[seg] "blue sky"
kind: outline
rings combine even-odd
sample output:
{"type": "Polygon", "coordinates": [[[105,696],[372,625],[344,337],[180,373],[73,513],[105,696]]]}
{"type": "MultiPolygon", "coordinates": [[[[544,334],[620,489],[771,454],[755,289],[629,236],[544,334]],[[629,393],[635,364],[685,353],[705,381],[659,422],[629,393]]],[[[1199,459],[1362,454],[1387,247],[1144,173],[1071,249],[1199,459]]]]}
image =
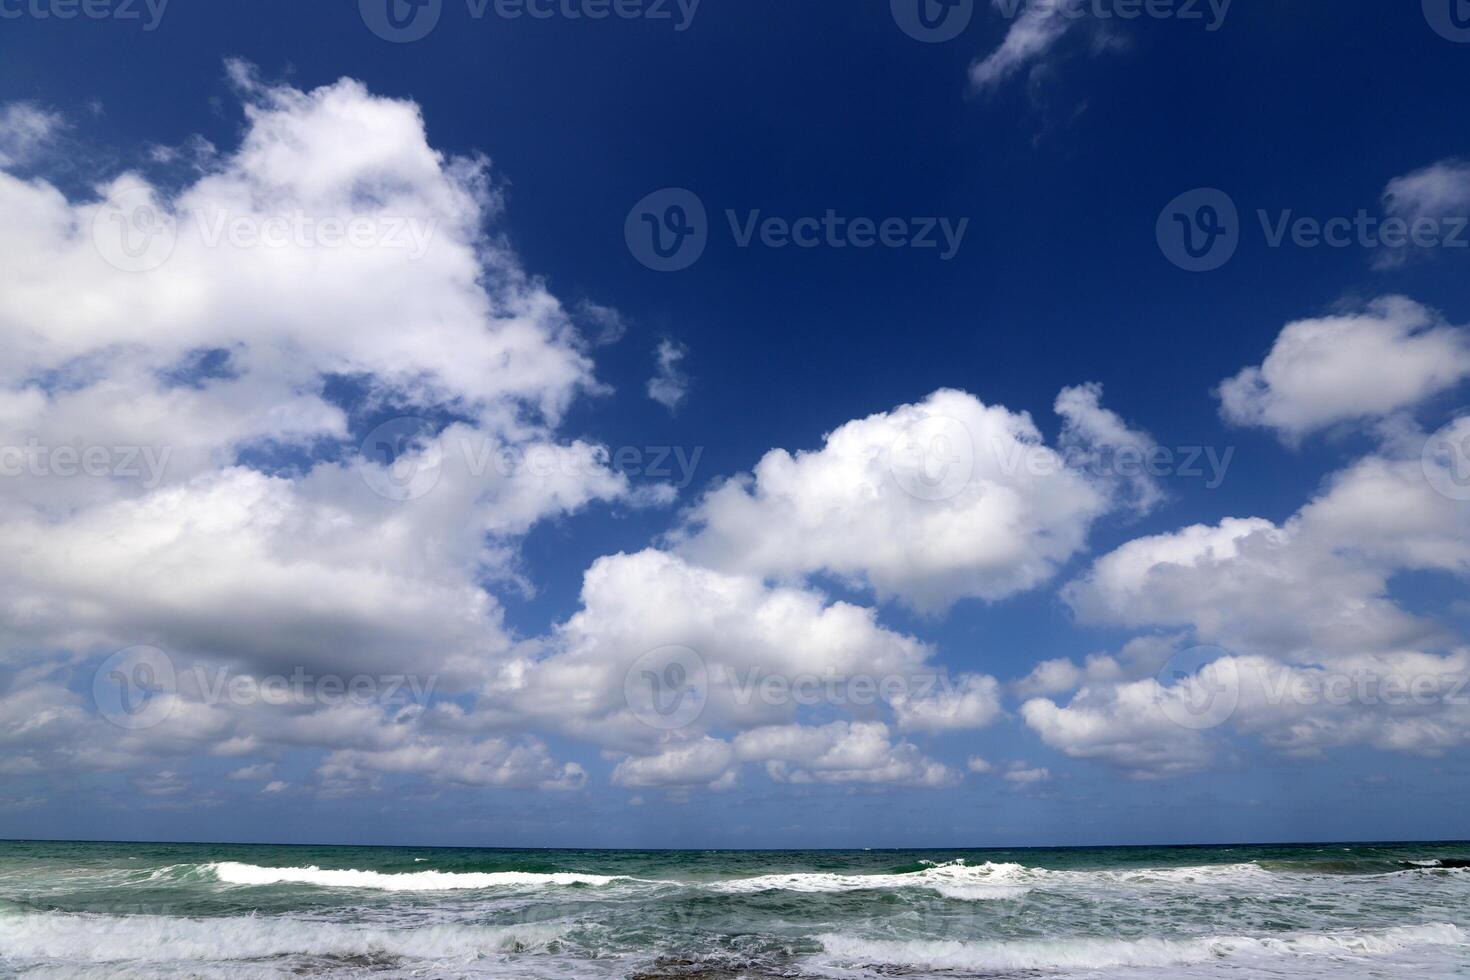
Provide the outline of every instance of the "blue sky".
{"type": "Polygon", "coordinates": [[[1467,517],[1450,479],[1467,443],[1470,140],[1459,103],[1470,47],[1444,11],[1412,4],[1192,5],[1202,17],[1119,17],[1127,2],[1088,3],[1077,18],[1041,3],[959,5],[964,30],[935,44],[905,34],[903,4],[629,4],[647,17],[505,17],[447,0],[427,37],[399,44],[374,34],[374,3],[178,5],[63,20],[41,2],[0,6],[0,205],[9,216],[0,325],[14,358],[0,373],[0,442],[9,448],[0,531],[16,559],[0,580],[1,836],[594,846],[921,846],[1462,837],[1470,711],[1454,689],[1470,665],[1467,517]],[[726,676],[753,669],[788,680],[804,672],[937,679],[955,696],[917,704],[739,704],[726,676]],[[409,675],[434,680],[423,702],[267,705],[209,695],[209,680],[292,674],[409,675]],[[703,712],[677,729],[645,724],[623,690],[650,650],[661,678],[672,646],[695,653],[703,712]],[[648,269],[634,230],[667,220],[668,188],[684,188],[703,208],[704,253],[678,272],[648,269]],[[1361,676],[1426,681],[1424,703],[1398,706],[1357,690],[1337,705],[1270,696],[1273,685],[1361,676]],[[1310,228],[1272,243],[1281,222],[1352,220],[1421,222],[1424,243],[1309,245],[1310,228]],[[1167,231],[1224,198],[1237,211],[1216,268],[1186,272],[1167,231]],[[162,719],[143,727],[96,686],[162,656],[178,677],[145,697],[162,719]],[[741,228],[832,213],[848,246],[774,247],[741,228]],[[1169,705],[1219,681],[1224,662],[1239,708],[1207,729],[1173,722],[1169,705]],[[121,254],[104,236],[139,212],[171,222],[166,256],[121,254]],[[885,222],[951,247],[854,247],[853,221],[885,222]],[[1196,462],[1203,472],[1122,473],[1130,449],[1196,462]],[[378,236],[360,247],[324,242],[321,221],[358,218],[378,236]],[[65,474],[63,446],[98,449],[103,475],[65,474]],[[300,236],[280,248],[260,243],[269,220],[295,219],[300,236]],[[964,440],[961,482],[932,490],[954,445],[964,440]]]}

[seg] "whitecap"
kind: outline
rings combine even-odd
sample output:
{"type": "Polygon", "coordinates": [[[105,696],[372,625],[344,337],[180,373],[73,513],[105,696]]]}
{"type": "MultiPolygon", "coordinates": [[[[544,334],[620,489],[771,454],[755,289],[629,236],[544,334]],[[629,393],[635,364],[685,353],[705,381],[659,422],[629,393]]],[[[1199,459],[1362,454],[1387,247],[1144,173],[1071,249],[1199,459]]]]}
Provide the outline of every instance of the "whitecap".
{"type": "Polygon", "coordinates": [[[235,862],[219,862],[205,866],[219,881],[229,884],[254,886],[290,883],[329,888],[350,888],[395,891],[417,891],[585,885],[600,886],[627,879],[622,877],[572,873],[492,872],[460,872],[424,871],[393,874],[367,870],[322,869],[316,866],[279,868],[259,866],[235,862]]]}

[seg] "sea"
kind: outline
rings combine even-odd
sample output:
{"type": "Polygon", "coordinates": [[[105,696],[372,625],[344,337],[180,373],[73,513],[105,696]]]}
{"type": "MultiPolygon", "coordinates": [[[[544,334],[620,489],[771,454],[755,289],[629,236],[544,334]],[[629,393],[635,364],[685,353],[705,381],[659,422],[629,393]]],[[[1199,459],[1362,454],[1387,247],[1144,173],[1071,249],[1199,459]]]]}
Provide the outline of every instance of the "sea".
{"type": "Polygon", "coordinates": [[[1470,843],[1083,848],[1000,850],[633,851],[112,843],[0,842],[0,976],[35,978],[639,978],[1215,978],[1470,977],[1470,843]]]}

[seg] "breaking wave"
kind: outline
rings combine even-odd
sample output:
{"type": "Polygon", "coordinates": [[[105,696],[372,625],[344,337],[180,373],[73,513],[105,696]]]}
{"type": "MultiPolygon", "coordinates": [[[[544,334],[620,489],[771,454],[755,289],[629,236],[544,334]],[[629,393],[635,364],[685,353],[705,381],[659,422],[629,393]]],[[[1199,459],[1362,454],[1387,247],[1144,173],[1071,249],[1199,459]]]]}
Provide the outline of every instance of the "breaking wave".
{"type": "Polygon", "coordinates": [[[488,872],[455,872],[430,871],[391,873],[372,871],[323,869],[316,866],[285,868],[264,867],[234,862],[218,862],[205,866],[220,882],[239,885],[305,884],[328,888],[349,888],[394,891],[426,891],[520,887],[567,886],[604,886],[628,878],[574,873],[488,872]]]}

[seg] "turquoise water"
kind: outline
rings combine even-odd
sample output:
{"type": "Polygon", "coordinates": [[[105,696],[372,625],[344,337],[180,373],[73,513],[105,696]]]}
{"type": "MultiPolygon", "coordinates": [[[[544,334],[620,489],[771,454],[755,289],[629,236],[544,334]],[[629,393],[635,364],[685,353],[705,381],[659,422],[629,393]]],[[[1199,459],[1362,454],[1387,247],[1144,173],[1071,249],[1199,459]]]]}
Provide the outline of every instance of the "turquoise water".
{"type": "Polygon", "coordinates": [[[952,851],[660,852],[0,842],[0,975],[34,977],[632,977],[641,978],[1144,977],[1470,977],[1470,844],[1332,845],[952,851]]]}

